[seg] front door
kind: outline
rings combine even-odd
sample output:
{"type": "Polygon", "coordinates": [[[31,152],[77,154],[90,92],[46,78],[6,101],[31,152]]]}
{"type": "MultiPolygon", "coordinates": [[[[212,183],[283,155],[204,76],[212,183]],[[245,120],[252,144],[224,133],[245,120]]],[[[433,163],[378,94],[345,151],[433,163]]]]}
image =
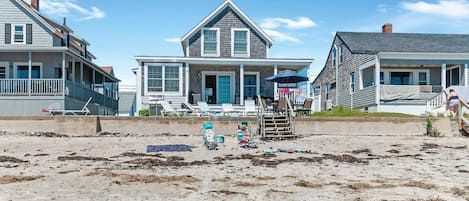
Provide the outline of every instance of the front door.
{"type": "Polygon", "coordinates": [[[217,101],[218,99],[217,104],[230,103],[232,102],[231,87],[231,76],[224,75],[220,75],[219,74],[218,79],[217,95],[218,93],[217,101]]]}
{"type": "Polygon", "coordinates": [[[234,99],[234,79],[235,75],[234,72],[214,71],[208,72],[203,72],[202,90],[202,94],[203,100],[210,104],[214,104],[233,103],[234,99]]]}

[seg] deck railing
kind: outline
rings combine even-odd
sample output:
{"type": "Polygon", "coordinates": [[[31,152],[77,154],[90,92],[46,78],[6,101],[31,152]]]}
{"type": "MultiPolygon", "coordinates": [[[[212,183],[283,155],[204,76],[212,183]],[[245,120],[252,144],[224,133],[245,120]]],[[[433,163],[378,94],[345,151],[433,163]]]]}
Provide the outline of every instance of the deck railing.
{"type": "Polygon", "coordinates": [[[115,109],[117,110],[118,106],[118,101],[110,97],[97,92],[83,86],[79,84],[71,82],[72,81],[66,81],[66,95],[75,98],[83,100],[88,99],[92,96],[92,103],[96,103],[100,105],[106,106],[110,108],[115,109]]]}
{"type": "Polygon", "coordinates": [[[32,80],[24,79],[0,79],[0,96],[63,96],[63,79],[30,79],[32,80]]]}

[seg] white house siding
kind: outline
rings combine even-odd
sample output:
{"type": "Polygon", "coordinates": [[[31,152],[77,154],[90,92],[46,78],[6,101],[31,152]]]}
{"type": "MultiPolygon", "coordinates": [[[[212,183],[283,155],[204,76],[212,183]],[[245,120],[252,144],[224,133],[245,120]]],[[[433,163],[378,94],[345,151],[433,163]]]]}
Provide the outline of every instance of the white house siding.
{"type": "Polygon", "coordinates": [[[33,19],[31,15],[13,0],[0,0],[0,47],[53,47],[53,37],[51,33],[45,27],[41,25],[39,21],[33,19]],[[15,44],[17,45],[9,44],[5,44],[5,24],[32,24],[32,44],[15,44]]]}

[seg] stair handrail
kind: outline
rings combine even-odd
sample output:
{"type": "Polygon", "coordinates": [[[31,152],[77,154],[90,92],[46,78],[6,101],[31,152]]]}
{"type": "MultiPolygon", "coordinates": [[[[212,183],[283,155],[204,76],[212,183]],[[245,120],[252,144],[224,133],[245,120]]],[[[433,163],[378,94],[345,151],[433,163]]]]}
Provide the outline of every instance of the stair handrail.
{"type": "Polygon", "coordinates": [[[427,100],[427,105],[426,103],[427,109],[427,111],[429,111],[439,107],[445,104],[446,104],[446,98],[447,94],[446,91],[442,90],[444,91],[440,93],[427,100]]]}
{"type": "Polygon", "coordinates": [[[295,132],[293,121],[294,121],[294,111],[292,106],[289,100],[285,101],[287,102],[287,112],[290,123],[290,128],[292,132],[293,135],[295,132]]]}
{"type": "Polygon", "coordinates": [[[459,128],[461,131],[464,130],[467,121],[469,124],[469,121],[464,117],[463,110],[463,106],[467,109],[469,109],[469,104],[466,103],[463,99],[459,97],[458,112],[458,124],[459,128]]]}
{"type": "Polygon", "coordinates": [[[260,133],[257,135],[264,137],[265,137],[265,127],[264,122],[265,110],[265,106],[260,95],[257,95],[258,103],[259,104],[258,111],[258,119],[259,129],[260,133]]]}

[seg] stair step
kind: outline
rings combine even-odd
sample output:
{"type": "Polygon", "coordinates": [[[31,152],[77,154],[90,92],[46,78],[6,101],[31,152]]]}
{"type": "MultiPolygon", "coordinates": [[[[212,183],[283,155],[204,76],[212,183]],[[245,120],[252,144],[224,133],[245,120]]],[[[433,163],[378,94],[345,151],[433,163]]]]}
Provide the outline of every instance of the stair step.
{"type": "Polygon", "coordinates": [[[283,138],[298,137],[296,135],[267,135],[263,138],[283,138]]]}
{"type": "Polygon", "coordinates": [[[289,125],[289,122],[285,122],[281,123],[280,122],[278,123],[265,123],[266,126],[275,125],[289,125]]]}

